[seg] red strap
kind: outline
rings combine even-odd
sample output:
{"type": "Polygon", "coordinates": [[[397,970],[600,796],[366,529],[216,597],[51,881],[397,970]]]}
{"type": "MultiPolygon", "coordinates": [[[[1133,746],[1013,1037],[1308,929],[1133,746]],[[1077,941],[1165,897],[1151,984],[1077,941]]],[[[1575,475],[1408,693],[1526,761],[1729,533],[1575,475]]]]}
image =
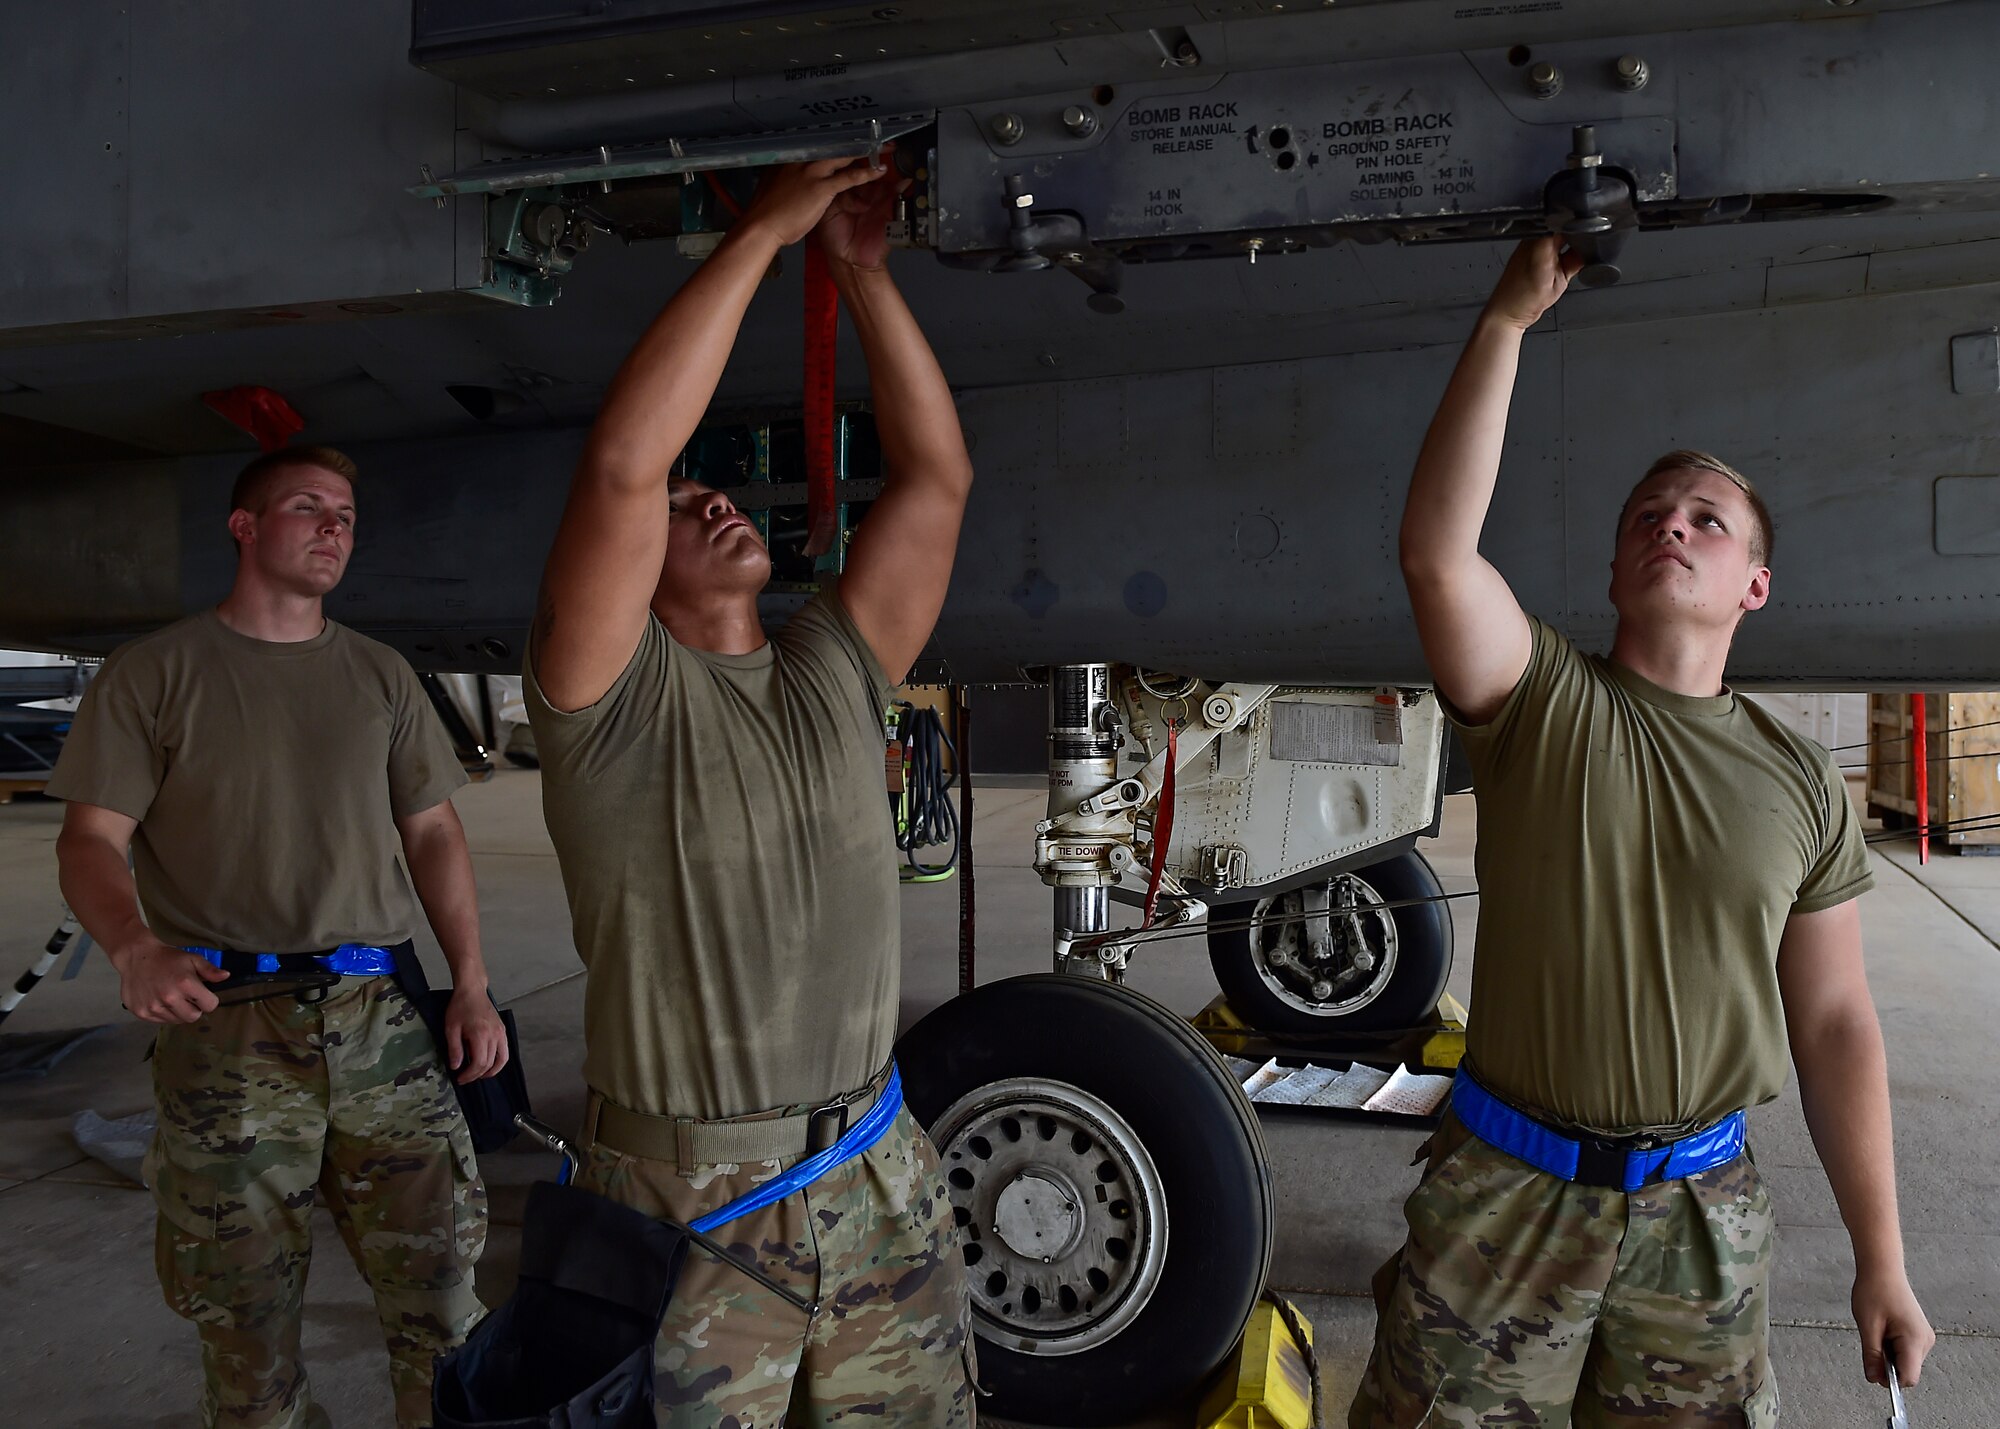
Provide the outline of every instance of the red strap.
{"type": "Polygon", "coordinates": [[[305,422],[279,393],[262,386],[239,386],[234,388],[204,393],[201,399],[209,408],[254,438],[264,452],[275,451],[304,429],[305,422]]]}
{"type": "Polygon", "coordinates": [[[1925,694],[1921,692],[1911,695],[1912,738],[1914,761],[1914,790],[1919,830],[1919,848],[1920,864],[1928,864],[1930,814],[1925,694]]]}
{"type": "Polygon", "coordinates": [[[804,433],[807,487],[808,534],[804,549],[810,557],[830,552],[837,536],[835,476],[835,364],[838,318],[837,296],[826,255],[816,242],[807,240],[804,280],[804,433]]]}
{"type": "Polygon", "coordinates": [[[1167,759],[1157,808],[1153,822],[1150,877],[1143,910],[1142,927],[1152,927],[1173,825],[1178,725],[1168,722],[1167,759]]]}
{"type": "Polygon", "coordinates": [[[740,218],[744,211],[743,207],[729,191],[715,171],[705,171],[703,176],[711,189],[723,206],[732,217],[740,218]]]}

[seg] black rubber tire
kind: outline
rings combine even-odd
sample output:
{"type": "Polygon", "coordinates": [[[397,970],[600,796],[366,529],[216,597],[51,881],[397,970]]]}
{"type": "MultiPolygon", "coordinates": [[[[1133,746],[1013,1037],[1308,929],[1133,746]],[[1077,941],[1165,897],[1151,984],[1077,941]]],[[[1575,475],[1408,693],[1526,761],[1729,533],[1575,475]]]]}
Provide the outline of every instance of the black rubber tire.
{"type": "Polygon", "coordinates": [[[979,1087],[1009,1078],[1035,1077],[1067,1082],[1102,1099],[1128,1122],[1159,1170],[1167,1211],[1167,1254],[1159,1281],[1139,1316],[1108,1342],[1071,1355],[1036,1356],[979,1339],[980,1382],[993,1396],[980,1402],[981,1413],[1036,1423],[1087,1426],[1122,1424],[1188,1398],[1236,1346],[1266,1281],[1272,1252],[1273,1188],[1258,1118],[1225,1065],[1183,1018],[1140,994],[1095,980],[1044,973],[987,984],[934,1010],[903,1037],[896,1050],[909,1107],[928,1129],[958,1100],[979,1087]]]}
{"type": "MultiPolygon", "coordinates": [[[[1335,1035],[1412,1027],[1427,1019],[1443,991],[1452,966],[1454,944],[1451,918],[1447,904],[1431,903],[1391,910],[1397,934],[1397,961],[1390,985],[1372,1002],[1347,1014],[1312,1014],[1283,1000],[1265,984],[1255,968],[1248,927],[1211,933],[1208,944],[1214,973],[1232,1009],[1254,1028],[1281,1035],[1335,1035]]],[[[1384,901],[1437,897],[1444,889],[1423,856],[1412,851],[1351,871],[1384,901]]],[[[1243,922],[1253,916],[1254,902],[1219,905],[1210,913],[1214,922],[1243,922]]]]}

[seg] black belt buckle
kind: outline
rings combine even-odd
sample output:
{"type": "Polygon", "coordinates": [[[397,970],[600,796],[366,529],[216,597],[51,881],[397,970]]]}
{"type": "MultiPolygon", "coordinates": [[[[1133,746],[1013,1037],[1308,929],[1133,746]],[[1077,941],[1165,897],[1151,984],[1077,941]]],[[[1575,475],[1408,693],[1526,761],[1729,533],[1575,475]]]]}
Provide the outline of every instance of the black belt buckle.
{"type": "Polygon", "coordinates": [[[1629,1154],[1637,1148],[1631,1145],[1600,1138],[1578,1138],[1578,1161],[1575,1179],[1577,1183],[1616,1190],[1624,1190],[1629,1154]]]}
{"type": "Polygon", "coordinates": [[[844,1099],[831,1102],[809,1113],[807,1154],[816,1154],[832,1148],[846,1133],[849,1123],[849,1103],[844,1099]]]}
{"type": "Polygon", "coordinates": [[[314,1004],[325,1000],[331,988],[340,982],[340,975],[327,971],[293,971],[233,973],[227,980],[210,986],[220,1005],[231,1005],[291,994],[302,1004],[314,1004]]]}
{"type": "Polygon", "coordinates": [[[300,1004],[310,1005],[324,1001],[332,988],[341,982],[341,976],[326,967],[324,953],[273,954],[276,970],[260,971],[260,954],[223,949],[219,961],[209,959],[229,975],[224,981],[209,986],[220,1005],[229,1005],[292,994],[300,1004]]]}

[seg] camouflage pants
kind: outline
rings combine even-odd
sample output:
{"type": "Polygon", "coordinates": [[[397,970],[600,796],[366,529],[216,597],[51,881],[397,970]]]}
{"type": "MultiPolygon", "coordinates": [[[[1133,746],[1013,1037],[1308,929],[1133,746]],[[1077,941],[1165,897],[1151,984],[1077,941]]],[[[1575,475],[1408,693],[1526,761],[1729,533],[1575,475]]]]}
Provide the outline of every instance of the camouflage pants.
{"type": "Polygon", "coordinates": [[[159,1124],[146,1169],[157,1202],[156,1262],[168,1305],[199,1328],[205,1374],[203,1425],[292,1429],[327,1422],[311,1401],[300,1351],[300,1323],[316,1192],[323,1195],[354,1260],[373,1292],[390,1357],[398,1425],[406,1429],[429,1424],[433,1358],[462,1340],[482,1312],[473,1292],[472,1269],[486,1238],[486,1201],[461,1113],[427,1028],[392,979],[345,980],[319,1005],[284,996],[219,1007],[199,1024],[167,1026],[157,1037],[154,1060],[159,1124]]]}
{"type": "MultiPolygon", "coordinates": [[[[957,1231],[935,1149],[906,1109],[873,1148],[788,1198],[717,1229],[715,1239],[821,1306],[814,1319],[743,1273],[691,1248],[659,1338],[656,1361],[659,1424],[677,1429],[776,1429],[779,1425],[972,1426],[974,1419],[970,1370],[969,1304],[957,1231]]],[[[631,1158],[601,1145],[589,1149],[576,1183],[652,1215],[687,1222],[747,1193],[791,1163],[702,1167],[683,1175],[671,1162],[631,1158]]]]}
{"type": "Polygon", "coordinates": [[[1449,1117],[1432,1141],[1426,1173],[1404,1208],[1410,1231],[1405,1246],[1376,1276],[1377,1341],[1349,1417],[1350,1429],[1417,1429],[1421,1426],[1730,1426],[1764,1429],[1777,1423],[1778,1395],[1768,1356],[1767,1283],[1773,1221],[1771,1204],[1748,1154],[1699,1175],[1629,1193],[1566,1183],[1493,1148],[1449,1117]]]}

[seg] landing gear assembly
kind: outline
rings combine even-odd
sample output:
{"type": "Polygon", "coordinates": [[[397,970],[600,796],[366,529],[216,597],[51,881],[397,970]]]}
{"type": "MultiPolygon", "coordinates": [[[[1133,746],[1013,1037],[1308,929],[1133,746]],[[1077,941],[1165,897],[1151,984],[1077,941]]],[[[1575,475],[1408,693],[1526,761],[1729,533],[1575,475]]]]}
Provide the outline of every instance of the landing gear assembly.
{"type": "Polygon", "coordinates": [[[1050,671],[1050,792],[1047,817],[1037,826],[1036,869],[1054,891],[1055,972],[987,984],[935,1010],[897,1048],[911,1104],[938,1147],[962,1241],[990,1410],[1006,1418],[1093,1425],[1125,1422],[1190,1396],[1235,1347],[1264,1287],[1272,1246],[1272,1184],[1257,1119],[1234,1075],[1190,1023],[1123,984],[1131,959],[1158,938],[1207,935],[1217,977],[1239,1017],[1265,1032],[1290,1035],[1403,1028],[1428,1014],[1442,990],[1453,946],[1436,879],[1412,845],[1436,823],[1443,772],[1444,719],[1430,691],[1215,684],[1098,663],[1050,671]],[[1113,901],[1145,908],[1141,928],[1112,929],[1113,901]]]}

